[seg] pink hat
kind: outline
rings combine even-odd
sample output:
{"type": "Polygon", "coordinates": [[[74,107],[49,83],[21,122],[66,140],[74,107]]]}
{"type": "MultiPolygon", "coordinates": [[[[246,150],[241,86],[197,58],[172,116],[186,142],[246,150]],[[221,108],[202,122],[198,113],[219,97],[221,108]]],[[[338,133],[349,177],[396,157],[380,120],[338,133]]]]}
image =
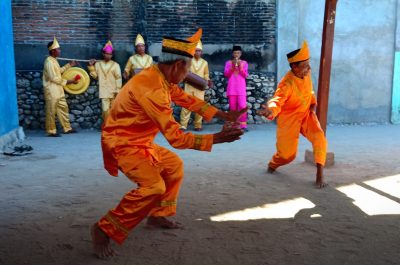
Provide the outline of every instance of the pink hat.
{"type": "Polygon", "coordinates": [[[103,52],[110,53],[114,52],[113,51],[113,47],[111,45],[107,45],[103,48],[103,52]]]}

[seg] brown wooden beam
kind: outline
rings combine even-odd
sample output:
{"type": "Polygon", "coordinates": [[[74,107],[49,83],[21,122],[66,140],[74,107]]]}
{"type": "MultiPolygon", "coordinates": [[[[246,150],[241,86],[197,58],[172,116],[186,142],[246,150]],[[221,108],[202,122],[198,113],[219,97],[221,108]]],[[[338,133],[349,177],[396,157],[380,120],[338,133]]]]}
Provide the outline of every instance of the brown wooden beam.
{"type": "Polygon", "coordinates": [[[326,134],[327,117],[328,109],[329,95],[330,79],[331,71],[332,55],[334,35],[334,30],[336,10],[337,0],[325,0],[325,10],[323,28],[322,40],[321,53],[319,73],[318,88],[317,101],[318,103],[316,112],[320,122],[322,128],[326,134]]]}

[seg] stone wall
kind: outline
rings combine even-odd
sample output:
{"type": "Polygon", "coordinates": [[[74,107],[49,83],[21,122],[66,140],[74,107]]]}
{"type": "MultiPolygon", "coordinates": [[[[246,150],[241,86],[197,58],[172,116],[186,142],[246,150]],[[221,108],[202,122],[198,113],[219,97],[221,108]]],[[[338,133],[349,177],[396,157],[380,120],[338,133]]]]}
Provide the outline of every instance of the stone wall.
{"type": "MultiPolygon", "coordinates": [[[[45,123],[45,114],[43,90],[42,85],[41,72],[37,71],[19,71],[17,74],[17,85],[19,120],[20,125],[25,129],[44,129],[45,123]]],[[[70,119],[73,127],[86,129],[95,128],[100,128],[101,122],[101,102],[98,95],[97,83],[93,80],[87,91],[80,95],[71,95],[66,93],[66,97],[70,110],[70,119]]],[[[273,74],[259,73],[251,73],[247,80],[247,100],[249,108],[248,115],[248,119],[249,123],[260,123],[264,121],[256,114],[256,110],[260,108],[260,104],[266,99],[273,95],[275,87],[275,78],[273,74]]],[[[212,72],[211,77],[216,87],[206,90],[206,100],[211,104],[223,110],[229,110],[228,101],[226,95],[226,79],[221,72],[212,72]]],[[[174,112],[175,118],[179,121],[180,107],[174,106],[174,112]]],[[[216,119],[211,122],[217,122],[216,119]]]]}
{"type": "MultiPolygon", "coordinates": [[[[45,108],[41,72],[17,72],[17,89],[18,99],[19,119],[20,125],[27,129],[45,129],[45,108]]],[[[82,94],[78,95],[74,95],[66,93],[66,99],[68,103],[70,115],[70,119],[72,127],[77,128],[89,129],[90,128],[100,128],[101,122],[101,102],[100,100],[96,82],[93,80],[88,89],[82,94]]]]}

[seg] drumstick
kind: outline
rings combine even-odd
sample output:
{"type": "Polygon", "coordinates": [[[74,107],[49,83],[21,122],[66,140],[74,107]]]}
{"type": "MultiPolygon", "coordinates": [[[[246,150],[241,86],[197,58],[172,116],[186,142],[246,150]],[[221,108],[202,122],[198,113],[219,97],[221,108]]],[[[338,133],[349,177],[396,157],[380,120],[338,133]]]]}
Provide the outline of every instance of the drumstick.
{"type": "Polygon", "coordinates": [[[67,58],[57,57],[58,60],[74,61],[81,62],[89,62],[90,60],[81,59],[77,59],[67,58]]]}

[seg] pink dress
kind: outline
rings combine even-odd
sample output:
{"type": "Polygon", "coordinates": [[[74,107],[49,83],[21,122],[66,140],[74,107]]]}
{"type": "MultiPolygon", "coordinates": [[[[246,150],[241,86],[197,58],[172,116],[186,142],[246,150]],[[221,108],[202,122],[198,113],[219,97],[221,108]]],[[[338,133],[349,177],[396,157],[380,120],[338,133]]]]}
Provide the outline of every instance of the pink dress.
{"type": "MultiPolygon", "coordinates": [[[[242,109],[247,106],[246,88],[246,79],[248,75],[248,64],[245,60],[240,60],[240,66],[236,68],[230,59],[225,65],[224,74],[228,79],[227,91],[227,95],[229,102],[229,106],[230,110],[234,110],[237,111],[242,109]]],[[[247,113],[245,113],[239,118],[240,126],[242,129],[247,128],[247,113]]]]}

